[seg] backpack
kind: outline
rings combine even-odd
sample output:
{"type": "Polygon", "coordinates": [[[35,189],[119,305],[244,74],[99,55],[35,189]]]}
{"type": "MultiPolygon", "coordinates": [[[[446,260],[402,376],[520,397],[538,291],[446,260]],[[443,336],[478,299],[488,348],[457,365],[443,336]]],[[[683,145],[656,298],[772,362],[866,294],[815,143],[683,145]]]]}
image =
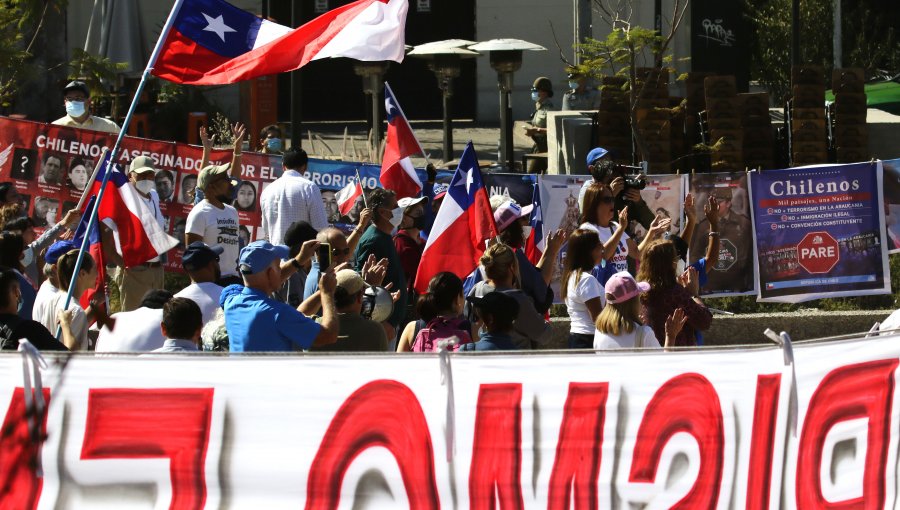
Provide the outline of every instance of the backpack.
{"type": "Polygon", "coordinates": [[[412,345],[412,352],[435,352],[438,350],[440,341],[455,337],[457,338],[457,345],[450,348],[451,351],[457,351],[460,345],[472,342],[467,326],[469,322],[462,318],[451,318],[438,316],[427,323],[422,329],[418,331],[412,345]]]}

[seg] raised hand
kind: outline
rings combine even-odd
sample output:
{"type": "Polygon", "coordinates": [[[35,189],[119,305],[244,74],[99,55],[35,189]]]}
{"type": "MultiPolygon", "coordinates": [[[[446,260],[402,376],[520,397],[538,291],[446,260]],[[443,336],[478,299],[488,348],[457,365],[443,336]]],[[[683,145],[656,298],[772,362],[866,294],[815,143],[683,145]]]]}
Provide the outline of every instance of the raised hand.
{"type": "Polygon", "coordinates": [[[625,206],[619,213],[618,217],[619,223],[624,229],[628,224],[628,206],[625,206]]]}
{"type": "Polygon", "coordinates": [[[242,147],[245,135],[246,135],[246,128],[242,123],[238,122],[232,126],[232,131],[234,142],[234,153],[237,154],[241,152],[242,147]]]}
{"type": "Polygon", "coordinates": [[[710,224],[711,232],[718,224],[719,215],[718,206],[718,202],[716,198],[710,195],[707,202],[704,206],[704,212],[706,217],[710,224]]]}
{"type": "Polygon", "coordinates": [[[647,237],[652,240],[657,238],[663,234],[663,233],[668,231],[671,225],[671,218],[664,218],[660,215],[657,215],[651,224],[647,234],[647,237]]]}
{"type": "Polygon", "coordinates": [[[666,318],[664,327],[665,331],[665,347],[669,347],[671,343],[673,343],[675,339],[682,330],[688,319],[682,308],[677,308],[673,313],[666,318]]]}
{"type": "Polygon", "coordinates": [[[687,219],[693,222],[696,222],[696,215],[695,203],[693,195],[689,193],[686,196],[684,200],[684,212],[687,219]]]}
{"type": "Polygon", "coordinates": [[[209,137],[207,129],[205,125],[201,125],[199,129],[199,135],[203,148],[211,150],[213,147],[213,140],[209,137]]]}

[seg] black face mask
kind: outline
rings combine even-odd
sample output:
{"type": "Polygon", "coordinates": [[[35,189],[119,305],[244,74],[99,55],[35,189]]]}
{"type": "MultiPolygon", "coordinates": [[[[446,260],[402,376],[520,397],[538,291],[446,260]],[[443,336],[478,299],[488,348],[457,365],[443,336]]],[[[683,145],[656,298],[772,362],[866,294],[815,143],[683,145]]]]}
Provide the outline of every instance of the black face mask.
{"type": "Polygon", "coordinates": [[[410,218],[413,220],[412,224],[410,228],[412,228],[422,230],[425,228],[426,224],[424,216],[418,216],[420,217],[410,218]]]}

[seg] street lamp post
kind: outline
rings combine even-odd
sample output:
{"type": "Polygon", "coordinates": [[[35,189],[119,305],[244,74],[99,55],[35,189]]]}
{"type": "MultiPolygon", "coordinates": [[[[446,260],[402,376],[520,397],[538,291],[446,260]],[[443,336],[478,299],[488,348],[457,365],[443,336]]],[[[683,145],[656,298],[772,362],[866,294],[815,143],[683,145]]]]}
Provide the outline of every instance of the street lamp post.
{"type": "Polygon", "coordinates": [[[383,77],[387,70],[388,66],[388,62],[381,61],[369,62],[361,62],[354,64],[354,72],[363,79],[363,93],[371,95],[372,143],[373,147],[376,152],[379,150],[381,142],[381,112],[383,85],[383,77]]]}
{"type": "Polygon", "coordinates": [[[455,40],[438,41],[417,46],[409,52],[409,56],[428,59],[428,67],[435,75],[442,94],[443,112],[443,159],[445,163],[454,159],[451,106],[451,98],[453,93],[452,80],[459,76],[462,58],[474,58],[480,54],[464,47],[475,43],[471,41],[453,39],[455,40]]]}
{"type": "Polygon", "coordinates": [[[513,74],[521,68],[523,51],[547,51],[544,47],[525,41],[517,39],[494,39],[469,46],[470,50],[482,52],[488,50],[491,67],[497,71],[500,96],[500,122],[501,126],[500,149],[500,162],[508,171],[514,168],[514,153],[512,129],[512,109],[510,103],[510,94],[513,88],[513,74]]]}

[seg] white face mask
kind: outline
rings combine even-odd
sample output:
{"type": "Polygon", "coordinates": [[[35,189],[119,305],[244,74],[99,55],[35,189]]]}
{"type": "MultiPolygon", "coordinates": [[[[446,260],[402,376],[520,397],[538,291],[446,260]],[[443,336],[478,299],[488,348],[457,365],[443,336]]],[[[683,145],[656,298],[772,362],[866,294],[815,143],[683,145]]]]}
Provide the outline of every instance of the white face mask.
{"type": "Polygon", "coordinates": [[[149,180],[144,180],[135,182],[135,188],[141,193],[146,195],[150,193],[150,191],[154,189],[155,185],[153,181],[149,180]]]}
{"type": "Polygon", "coordinates": [[[69,116],[77,118],[83,116],[85,112],[85,103],[82,101],[66,101],[66,111],[69,116]]]}
{"type": "Polygon", "coordinates": [[[29,266],[34,260],[34,255],[32,247],[27,247],[24,251],[21,260],[21,264],[25,267],[29,266]]]}
{"type": "Polygon", "coordinates": [[[676,265],[676,276],[681,276],[679,275],[683,274],[686,269],[686,265],[685,261],[679,258],[676,265]]]}
{"type": "Polygon", "coordinates": [[[531,95],[532,101],[536,102],[540,100],[540,97],[539,92],[535,91],[531,93],[531,95]]]}
{"type": "Polygon", "coordinates": [[[530,238],[533,228],[533,227],[529,225],[527,226],[523,226],[523,240],[526,241],[530,238]]]}
{"type": "Polygon", "coordinates": [[[395,228],[399,227],[402,221],[404,214],[403,208],[397,207],[392,210],[391,213],[390,224],[395,228]]]}

